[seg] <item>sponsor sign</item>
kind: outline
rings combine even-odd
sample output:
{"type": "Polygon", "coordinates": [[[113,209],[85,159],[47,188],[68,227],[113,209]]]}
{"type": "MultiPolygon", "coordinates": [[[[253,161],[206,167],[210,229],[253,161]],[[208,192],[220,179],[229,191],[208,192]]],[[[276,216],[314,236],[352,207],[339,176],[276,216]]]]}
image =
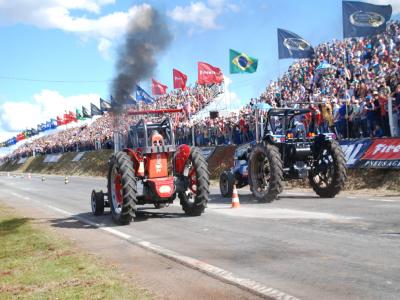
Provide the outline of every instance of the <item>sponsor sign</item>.
{"type": "Polygon", "coordinates": [[[373,140],[371,145],[360,160],[360,168],[393,168],[400,169],[400,138],[384,138],[373,140]]]}
{"type": "Polygon", "coordinates": [[[209,158],[215,150],[215,147],[202,147],[200,148],[206,160],[210,159],[209,158]]]}
{"type": "Polygon", "coordinates": [[[59,160],[62,156],[62,154],[48,154],[47,156],[46,154],[44,161],[42,162],[47,163],[55,163],[59,161],[59,160]]]}
{"type": "Polygon", "coordinates": [[[350,23],[355,26],[364,27],[374,27],[374,28],[378,27],[382,25],[386,22],[385,17],[378,13],[369,11],[359,11],[352,13],[349,18],[350,23]]]}
{"type": "Polygon", "coordinates": [[[344,140],[340,141],[340,144],[343,151],[345,155],[346,160],[346,164],[348,168],[352,168],[356,167],[364,153],[365,153],[372,142],[371,139],[362,139],[360,140],[344,140]]]}

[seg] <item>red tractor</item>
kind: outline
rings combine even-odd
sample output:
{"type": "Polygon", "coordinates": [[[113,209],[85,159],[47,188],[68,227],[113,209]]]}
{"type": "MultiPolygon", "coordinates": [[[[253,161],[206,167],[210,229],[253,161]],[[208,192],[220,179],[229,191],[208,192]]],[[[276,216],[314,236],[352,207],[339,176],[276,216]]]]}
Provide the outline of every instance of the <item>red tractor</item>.
{"type": "MultiPolygon", "coordinates": [[[[178,196],[181,205],[186,215],[191,216],[198,216],[203,213],[207,205],[209,193],[209,173],[207,163],[200,149],[186,145],[175,146],[174,129],[170,118],[166,117],[162,121],[157,123],[146,121],[142,119],[135,125],[130,127],[129,134],[129,147],[113,154],[109,160],[108,180],[107,193],[93,191],[91,199],[92,211],[94,215],[103,215],[105,205],[110,207],[113,220],[118,224],[123,225],[128,224],[135,218],[137,205],[152,204],[157,208],[161,208],[170,203],[178,196]]],[[[178,109],[170,110],[137,111],[128,113],[137,115],[175,113],[182,112],[178,109]]]]}

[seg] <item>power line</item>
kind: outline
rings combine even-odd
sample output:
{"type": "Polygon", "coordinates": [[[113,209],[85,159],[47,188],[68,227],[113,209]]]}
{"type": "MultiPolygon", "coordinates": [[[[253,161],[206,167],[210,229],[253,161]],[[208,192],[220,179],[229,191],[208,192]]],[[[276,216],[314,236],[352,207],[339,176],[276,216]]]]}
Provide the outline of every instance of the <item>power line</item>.
{"type": "Polygon", "coordinates": [[[106,83],[112,81],[110,80],[56,80],[40,79],[26,78],[20,77],[6,76],[0,75],[0,80],[10,80],[19,81],[34,82],[53,83],[74,83],[72,84],[81,83],[86,83],[84,84],[91,83],[106,83]]]}

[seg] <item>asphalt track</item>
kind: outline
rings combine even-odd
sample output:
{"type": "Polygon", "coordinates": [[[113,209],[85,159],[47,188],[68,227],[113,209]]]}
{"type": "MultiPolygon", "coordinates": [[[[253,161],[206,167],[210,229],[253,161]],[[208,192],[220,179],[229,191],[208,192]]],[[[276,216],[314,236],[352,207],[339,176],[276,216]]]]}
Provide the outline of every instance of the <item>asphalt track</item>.
{"type": "Polygon", "coordinates": [[[208,274],[259,294],[281,299],[400,299],[400,195],[373,196],[366,194],[342,194],[333,199],[319,199],[314,193],[302,190],[291,190],[284,193],[279,200],[269,204],[257,204],[246,189],[240,191],[241,208],[230,209],[230,199],[220,198],[217,187],[212,188],[209,206],[201,217],[185,217],[178,203],[160,210],[150,207],[141,207],[135,222],[128,226],[118,227],[113,224],[109,214],[99,217],[92,216],[90,210],[90,193],[93,188],[105,190],[105,179],[70,176],[68,184],[64,184],[64,176],[47,176],[44,182],[39,175],[31,179],[9,176],[3,173],[0,177],[0,200],[12,205],[13,201],[23,202],[27,206],[40,206],[49,208],[59,214],[60,221],[70,216],[87,223],[95,225],[122,239],[130,240],[152,251],[198,269],[208,274]]]}

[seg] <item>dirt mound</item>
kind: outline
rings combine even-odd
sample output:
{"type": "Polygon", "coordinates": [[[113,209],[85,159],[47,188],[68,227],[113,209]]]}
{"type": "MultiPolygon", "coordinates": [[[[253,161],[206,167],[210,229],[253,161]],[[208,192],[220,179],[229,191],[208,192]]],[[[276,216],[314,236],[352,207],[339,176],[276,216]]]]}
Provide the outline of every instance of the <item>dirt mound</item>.
{"type": "Polygon", "coordinates": [[[210,173],[210,178],[213,179],[218,179],[220,175],[223,171],[232,167],[234,162],[233,157],[236,146],[221,146],[216,148],[213,154],[209,157],[208,161],[208,165],[210,173]]]}
{"type": "Polygon", "coordinates": [[[71,161],[78,154],[75,152],[64,153],[57,163],[44,163],[44,156],[31,157],[23,164],[18,164],[17,161],[10,161],[1,166],[0,167],[0,171],[11,172],[13,171],[18,172],[25,172],[49,174],[68,175],[104,176],[106,176],[108,165],[108,159],[112,152],[111,150],[102,150],[98,151],[90,151],[85,153],[80,161],[76,162],[71,161]]]}

